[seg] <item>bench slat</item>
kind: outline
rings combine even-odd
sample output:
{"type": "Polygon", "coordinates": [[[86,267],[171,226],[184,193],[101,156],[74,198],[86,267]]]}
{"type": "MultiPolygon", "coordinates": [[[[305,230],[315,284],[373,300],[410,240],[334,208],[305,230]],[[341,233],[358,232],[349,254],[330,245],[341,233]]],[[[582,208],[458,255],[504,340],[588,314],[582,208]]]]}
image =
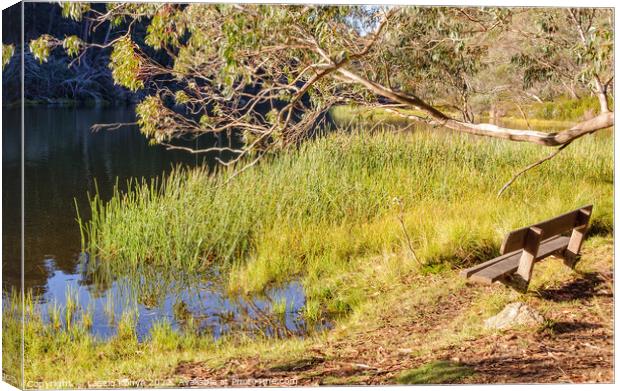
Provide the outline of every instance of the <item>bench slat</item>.
{"type": "MultiPolygon", "coordinates": [[[[490,261],[484,262],[491,265],[488,267],[478,268],[475,272],[469,275],[471,280],[477,282],[489,284],[493,283],[505,275],[514,273],[518,268],[522,251],[516,251],[511,253],[498,257],[490,261]],[[491,262],[496,260],[496,262],[491,262]]],[[[558,251],[566,248],[569,242],[569,238],[564,236],[556,236],[542,241],[536,256],[536,260],[542,259],[558,251]]]]}
{"type": "Polygon", "coordinates": [[[491,266],[508,258],[518,253],[520,255],[521,251],[515,251],[510,253],[501,255],[497,257],[466,269],[461,270],[459,274],[463,277],[468,278],[473,274],[481,270],[491,266]]]}
{"type": "Polygon", "coordinates": [[[515,253],[510,253],[513,255],[502,261],[480,271],[470,276],[470,281],[477,282],[485,284],[490,284],[502,277],[508,274],[514,273],[518,269],[519,261],[521,257],[521,251],[515,253]]]}

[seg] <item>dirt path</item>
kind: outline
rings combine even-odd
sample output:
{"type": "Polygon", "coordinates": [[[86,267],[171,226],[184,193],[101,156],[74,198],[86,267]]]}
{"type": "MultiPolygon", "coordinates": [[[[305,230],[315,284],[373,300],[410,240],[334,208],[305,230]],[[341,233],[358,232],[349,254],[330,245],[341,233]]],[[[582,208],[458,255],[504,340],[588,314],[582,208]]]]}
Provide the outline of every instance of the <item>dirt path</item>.
{"type": "Polygon", "coordinates": [[[430,363],[445,362],[468,372],[466,376],[455,378],[438,378],[440,383],[532,383],[613,382],[613,276],[611,266],[612,249],[607,248],[604,262],[592,262],[589,272],[576,275],[551,289],[544,289],[527,295],[528,304],[536,308],[546,308],[546,318],[552,320],[541,329],[512,331],[482,335],[450,345],[435,343],[442,335],[447,324],[458,322],[475,298],[481,295],[491,295],[503,286],[482,287],[468,285],[440,298],[435,305],[414,308],[415,318],[394,317],[388,309],[378,328],[331,339],[309,349],[303,359],[281,363],[267,362],[257,358],[239,358],[217,368],[210,368],[200,363],[183,363],[176,368],[176,375],[197,383],[238,386],[265,385],[380,384],[395,383],[402,372],[430,363]],[[423,354],[410,347],[424,347],[423,354]]]}
{"type": "Polygon", "coordinates": [[[438,358],[449,359],[456,359],[473,369],[476,374],[467,382],[484,383],[560,383],[613,382],[613,317],[612,274],[608,271],[599,273],[590,273],[557,289],[539,292],[542,297],[538,300],[551,300],[571,304],[558,310],[552,310],[545,315],[554,322],[542,330],[511,332],[500,335],[493,335],[465,343],[457,351],[449,350],[437,353],[438,358]]]}

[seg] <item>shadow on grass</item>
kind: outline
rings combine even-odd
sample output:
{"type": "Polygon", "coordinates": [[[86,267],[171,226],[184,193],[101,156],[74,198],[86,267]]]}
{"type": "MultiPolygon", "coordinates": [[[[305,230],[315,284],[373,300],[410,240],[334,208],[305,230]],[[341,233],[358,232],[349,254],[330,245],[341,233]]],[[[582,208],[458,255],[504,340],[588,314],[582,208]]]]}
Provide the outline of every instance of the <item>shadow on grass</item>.
{"type": "Polygon", "coordinates": [[[613,223],[611,224],[608,222],[599,220],[591,221],[586,235],[587,237],[600,236],[611,236],[614,232],[613,223]]]}
{"type": "Polygon", "coordinates": [[[587,322],[554,322],[550,327],[550,329],[553,333],[558,334],[577,332],[585,330],[591,330],[598,329],[604,326],[600,324],[587,322]]]}
{"type": "Polygon", "coordinates": [[[613,294],[604,289],[606,280],[600,273],[591,272],[589,273],[583,273],[581,277],[573,281],[568,282],[558,288],[552,289],[546,289],[538,291],[538,293],[543,299],[555,302],[568,302],[576,300],[582,300],[594,297],[613,297],[613,294]]]}
{"type": "Polygon", "coordinates": [[[435,361],[412,370],[403,371],[396,379],[397,383],[404,384],[442,384],[453,383],[459,380],[474,374],[473,369],[464,365],[447,361],[435,361]]]}

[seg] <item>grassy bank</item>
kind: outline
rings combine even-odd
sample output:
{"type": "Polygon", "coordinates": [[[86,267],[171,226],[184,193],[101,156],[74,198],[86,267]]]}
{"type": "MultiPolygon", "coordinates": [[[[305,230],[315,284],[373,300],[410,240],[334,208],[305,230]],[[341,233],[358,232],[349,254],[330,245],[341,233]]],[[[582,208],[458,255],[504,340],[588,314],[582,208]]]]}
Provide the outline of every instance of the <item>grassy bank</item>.
{"type": "MultiPolygon", "coordinates": [[[[308,358],[314,347],[356,335],[383,324],[406,326],[421,321],[422,310],[471,292],[453,270],[496,254],[505,232],[589,203],[595,204],[591,233],[603,235],[613,232],[613,144],[610,130],[578,140],[551,161],[523,176],[498,199],[495,193],[516,171],[548,154],[550,150],[537,146],[464,136],[436,131],[399,132],[377,131],[370,133],[359,130],[334,134],[304,144],[299,150],[271,157],[228,182],[230,171],[211,175],[205,170],[178,170],[158,183],[144,183],[128,194],[118,194],[106,203],[96,198],[92,201],[93,219],[82,222],[85,247],[113,273],[133,273],[144,267],[175,273],[198,273],[219,264],[231,293],[256,292],[294,278],[303,284],[307,298],[303,316],[312,321],[327,316],[339,316],[334,330],[318,332],[303,339],[272,339],[231,336],[215,341],[211,337],[174,331],[164,323],[154,328],[150,339],[139,343],[132,329],[132,316],[125,316],[118,336],[104,342],[88,335],[88,319],[76,308],[72,327],[48,325],[34,313],[27,315],[25,379],[37,382],[64,379],[83,385],[102,379],[165,379],[176,382],[175,371],[180,362],[203,362],[207,368],[220,368],[233,358],[259,357],[263,361],[289,363],[308,358]]],[[[480,332],[481,319],[498,311],[511,297],[510,291],[498,288],[491,294],[471,299],[445,329],[453,330],[440,343],[449,344],[480,332]]],[[[19,336],[19,315],[5,315],[4,336],[19,336]]],[[[430,347],[426,339],[408,354],[421,354],[430,347]]],[[[551,273],[533,287],[557,276],[551,273]]],[[[4,346],[19,347],[8,339],[4,346]]],[[[418,377],[426,378],[426,367],[418,377]]]]}
{"type": "MultiPolygon", "coordinates": [[[[275,339],[235,337],[214,341],[208,337],[174,331],[165,322],[155,326],[147,340],[138,342],[131,326],[132,316],[124,315],[120,334],[104,342],[89,335],[82,308],[75,311],[75,320],[69,328],[44,323],[27,297],[25,338],[25,367],[26,383],[29,388],[86,388],[233,385],[232,381],[265,377],[273,379],[297,379],[298,384],[367,384],[369,378],[376,370],[371,365],[386,369],[376,381],[383,383],[497,382],[497,379],[480,378],[470,365],[453,360],[450,366],[444,360],[475,353],[468,350],[473,346],[482,351],[498,349],[496,340],[518,345],[516,352],[525,352],[524,362],[531,363],[526,348],[551,345],[547,339],[557,334],[560,341],[548,348],[564,357],[563,368],[569,373],[570,358],[575,356],[575,350],[566,341],[567,333],[560,331],[576,322],[574,330],[579,332],[582,322],[603,322],[608,333],[613,333],[611,312],[613,308],[607,293],[593,295],[593,289],[583,279],[596,281],[601,272],[610,277],[613,263],[613,239],[604,237],[592,237],[585,242],[583,258],[576,273],[553,258],[537,266],[528,296],[518,295],[502,286],[466,285],[456,271],[446,270],[430,275],[403,272],[387,286],[377,287],[377,292],[350,316],[337,323],[336,328],[303,338],[275,339]],[[499,333],[482,328],[483,320],[495,314],[508,303],[517,300],[526,301],[544,314],[549,320],[541,329],[522,329],[515,340],[514,331],[499,333]],[[552,292],[559,299],[566,294],[564,301],[545,299],[552,292]],[[362,364],[353,370],[345,368],[350,362],[362,364]],[[579,291],[569,294],[562,290],[571,287],[579,291]]],[[[15,295],[3,315],[4,376],[9,380],[19,378],[19,367],[11,367],[7,356],[18,358],[21,332],[20,301],[15,295]]],[[[602,353],[609,359],[608,353],[600,351],[602,340],[580,335],[579,342],[591,347],[589,358],[594,375],[602,353]]],[[[375,262],[373,268],[375,275],[389,272],[391,265],[386,262],[375,262]]],[[[506,362],[502,355],[492,366],[497,370],[506,362]]],[[[522,371],[521,382],[528,382],[527,371],[522,371]]],[[[506,373],[500,382],[515,381],[506,373]]],[[[557,368],[539,373],[556,374],[557,368]]],[[[599,323],[592,323],[596,331],[599,323]]]]}
{"type": "MultiPolygon", "coordinates": [[[[592,117],[600,112],[600,108],[597,96],[590,96],[578,99],[560,98],[552,102],[541,102],[533,103],[528,106],[528,115],[533,118],[546,119],[556,119],[570,121],[578,121],[592,117]]],[[[610,110],[613,110],[614,100],[610,98],[610,110]]],[[[512,116],[518,116],[513,111],[512,116]]]]}
{"type": "Polygon", "coordinates": [[[4,298],[2,323],[3,361],[3,379],[16,386],[31,389],[113,388],[155,387],[183,385],[182,379],[172,375],[177,364],[186,361],[208,361],[214,365],[221,365],[232,357],[259,355],[266,358],[291,357],[301,354],[311,340],[294,339],[284,340],[256,337],[237,336],[215,340],[209,335],[205,335],[194,329],[174,330],[166,320],[159,321],[151,328],[149,337],[139,342],[136,332],[136,314],[129,309],[117,321],[118,332],[113,337],[104,340],[89,333],[92,326],[89,309],[77,305],[73,307],[51,304],[54,313],[47,318],[37,308],[31,294],[26,294],[25,298],[18,294],[12,293],[4,298]],[[22,343],[22,334],[24,343],[23,359],[25,380],[21,385],[22,343]],[[22,315],[24,320],[22,333],[22,315]]]}
{"type": "MultiPolygon", "coordinates": [[[[294,276],[303,282],[309,301],[306,307],[309,317],[320,317],[322,312],[349,312],[364,301],[376,279],[365,275],[377,257],[394,263],[392,272],[397,274],[415,269],[428,272],[470,263],[496,253],[503,235],[509,230],[588,203],[595,203],[593,222],[594,230],[609,232],[612,228],[612,143],[609,131],[576,142],[554,159],[521,178],[498,200],[496,192],[516,171],[548,154],[549,150],[537,146],[456,135],[449,133],[421,131],[395,134],[389,132],[336,134],[305,144],[297,151],[270,158],[228,183],[229,172],[210,175],[204,170],[175,171],[160,184],[144,184],[129,194],[117,194],[109,203],[94,199],[92,221],[82,223],[87,249],[104,260],[110,268],[126,272],[144,264],[187,271],[199,271],[214,263],[222,265],[229,276],[229,290],[236,292],[258,292],[270,285],[288,281],[294,276]]],[[[394,276],[383,276],[388,284],[394,276]]]]}

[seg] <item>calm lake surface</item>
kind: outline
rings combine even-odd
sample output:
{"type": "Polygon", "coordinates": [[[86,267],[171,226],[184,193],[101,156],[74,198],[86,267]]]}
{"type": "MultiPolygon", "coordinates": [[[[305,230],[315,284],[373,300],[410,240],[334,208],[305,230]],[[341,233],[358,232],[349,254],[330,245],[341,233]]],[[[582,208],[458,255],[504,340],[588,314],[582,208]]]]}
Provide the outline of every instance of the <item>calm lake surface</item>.
{"type": "MultiPolygon", "coordinates": [[[[24,286],[33,292],[45,319],[50,309],[64,304],[68,294],[79,298],[79,304],[93,312],[93,334],[105,337],[113,335],[120,315],[132,309],[137,317],[137,330],[139,338],[145,337],[153,322],[166,319],[177,329],[190,322],[201,331],[217,336],[238,329],[254,333],[279,336],[304,334],[310,326],[305,325],[299,313],[305,302],[302,286],[295,282],[266,292],[260,297],[230,297],[225,292],[215,270],[208,275],[175,277],[168,275],[136,281],[136,277],[115,276],[103,282],[88,273],[89,255],[81,254],[80,233],[76,218],[76,205],[82,215],[88,216],[88,194],[94,194],[97,189],[104,200],[111,195],[116,182],[122,189],[129,178],[153,178],[166,172],[176,165],[193,166],[205,164],[212,165],[215,156],[201,157],[178,151],[168,151],[159,146],[151,146],[135,127],[126,127],[111,131],[91,132],[91,125],[99,123],[123,123],[135,121],[133,108],[110,108],[72,109],[52,107],[25,109],[25,201],[24,286]],[[286,303],[286,312],[275,314],[272,310],[274,303],[286,303]]],[[[3,108],[3,294],[21,285],[19,190],[20,186],[20,111],[3,108]]]]}

